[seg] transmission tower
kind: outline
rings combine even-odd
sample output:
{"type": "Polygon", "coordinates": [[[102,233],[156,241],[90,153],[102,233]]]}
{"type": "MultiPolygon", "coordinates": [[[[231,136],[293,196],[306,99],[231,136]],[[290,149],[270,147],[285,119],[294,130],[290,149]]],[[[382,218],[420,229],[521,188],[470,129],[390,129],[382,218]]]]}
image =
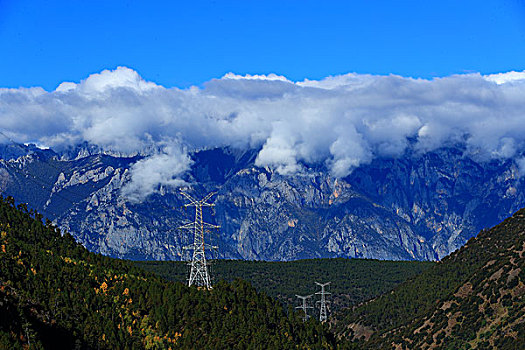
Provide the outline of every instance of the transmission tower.
{"type": "Polygon", "coordinates": [[[296,307],[296,309],[302,309],[304,314],[303,317],[303,322],[307,320],[310,317],[307,312],[307,309],[311,308],[312,310],[313,308],[313,307],[308,305],[306,301],[312,297],[312,295],[304,296],[296,295],[297,298],[302,299],[302,305],[296,307]]]}
{"type": "Polygon", "coordinates": [[[330,295],[331,293],[325,291],[325,286],[328,286],[331,282],[324,283],[324,284],[318,282],[314,282],[321,287],[321,291],[314,294],[319,295],[321,295],[321,300],[316,302],[321,304],[320,305],[320,316],[319,321],[323,322],[327,320],[327,308],[326,304],[330,302],[326,300],[326,295],[330,295]]]}
{"type": "Polygon", "coordinates": [[[186,193],[181,191],[181,193],[190,203],[183,205],[186,207],[195,207],[195,218],[194,222],[189,223],[179,227],[179,228],[192,230],[194,234],[194,243],[183,248],[186,249],[193,250],[192,259],[191,264],[190,275],[188,281],[188,286],[196,285],[196,286],[208,289],[212,289],[210,280],[210,276],[208,272],[205,251],[207,249],[215,249],[217,248],[204,243],[204,235],[205,229],[218,229],[219,226],[204,222],[202,214],[202,207],[213,207],[214,203],[209,203],[208,201],[216,192],[209,193],[207,196],[200,200],[196,200],[186,193]]]}

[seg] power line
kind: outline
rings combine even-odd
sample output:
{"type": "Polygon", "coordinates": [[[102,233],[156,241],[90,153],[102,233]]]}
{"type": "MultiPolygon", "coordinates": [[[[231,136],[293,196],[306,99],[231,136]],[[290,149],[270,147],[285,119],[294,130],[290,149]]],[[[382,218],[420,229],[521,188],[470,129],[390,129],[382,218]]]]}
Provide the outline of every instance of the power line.
{"type": "Polygon", "coordinates": [[[188,285],[190,286],[194,285],[208,289],[212,289],[206,258],[205,251],[207,249],[216,249],[218,248],[204,243],[204,236],[205,228],[210,229],[218,229],[219,226],[204,222],[202,215],[202,207],[213,207],[214,203],[209,203],[208,201],[216,192],[209,193],[207,196],[200,200],[196,200],[184,192],[180,192],[190,203],[183,205],[186,207],[195,207],[195,220],[192,222],[181,226],[178,228],[192,230],[194,234],[194,243],[183,248],[193,250],[190,274],[188,281],[188,285]]]}
{"type": "Polygon", "coordinates": [[[321,287],[321,291],[314,294],[319,295],[320,295],[321,299],[315,303],[320,303],[320,319],[319,317],[320,322],[323,322],[327,320],[327,306],[326,304],[330,302],[326,300],[326,295],[330,295],[331,293],[325,291],[325,287],[329,285],[331,282],[324,283],[324,284],[317,282],[314,283],[321,287]]]}
{"type": "Polygon", "coordinates": [[[309,300],[312,296],[313,295],[304,296],[296,295],[296,297],[302,300],[302,304],[300,306],[296,306],[296,309],[300,309],[303,310],[303,322],[308,320],[309,316],[310,317],[307,312],[307,309],[313,309],[313,306],[308,305],[307,300],[309,300]]]}

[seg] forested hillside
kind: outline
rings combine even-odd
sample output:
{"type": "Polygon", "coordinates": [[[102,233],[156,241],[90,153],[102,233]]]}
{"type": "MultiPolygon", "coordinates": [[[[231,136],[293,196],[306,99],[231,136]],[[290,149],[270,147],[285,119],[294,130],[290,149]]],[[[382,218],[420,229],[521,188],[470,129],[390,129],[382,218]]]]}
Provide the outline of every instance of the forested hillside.
{"type": "MultiPolygon", "coordinates": [[[[391,290],[401,283],[417,275],[436,263],[430,262],[406,261],[384,261],[364,259],[312,259],[287,262],[275,262],[232,260],[216,260],[211,263],[211,269],[214,279],[230,281],[240,278],[249,282],[259,291],[263,291],[270,296],[276,298],[285,305],[298,305],[298,300],[295,295],[307,295],[319,291],[314,282],[332,282],[328,288],[331,294],[331,312],[369,300],[391,290]]],[[[188,275],[188,266],[182,262],[150,261],[136,261],[138,266],[158,274],[162,277],[174,281],[186,282],[188,275]]]]}
{"type": "Polygon", "coordinates": [[[373,301],[340,315],[337,325],[337,332],[353,341],[354,348],[386,349],[390,348],[407,349],[525,349],[525,209],[523,209],[492,229],[482,231],[476,238],[472,238],[466,245],[414,279],[401,285],[393,291],[373,301]]]}
{"type": "Polygon", "coordinates": [[[29,211],[23,206],[16,207],[12,198],[0,199],[0,226],[1,236],[0,265],[0,348],[13,349],[31,348],[60,349],[148,349],[207,348],[226,349],[273,348],[277,349],[316,348],[333,348],[336,344],[325,326],[312,319],[304,324],[298,314],[285,311],[280,304],[241,280],[219,283],[210,291],[187,287],[180,283],[168,282],[142,270],[127,262],[106,257],[88,252],[67,233],[63,235],[48,222],[44,224],[39,214],[29,211]]]}

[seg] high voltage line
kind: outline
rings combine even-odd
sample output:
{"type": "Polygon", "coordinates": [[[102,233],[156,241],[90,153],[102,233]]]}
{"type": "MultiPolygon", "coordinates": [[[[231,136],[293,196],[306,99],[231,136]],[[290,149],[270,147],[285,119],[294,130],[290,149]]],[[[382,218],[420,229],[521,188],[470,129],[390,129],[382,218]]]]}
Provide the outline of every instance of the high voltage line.
{"type": "Polygon", "coordinates": [[[208,270],[208,265],[205,253],[206,249],[210,249],[218,248],[205,243],[204,236],[205,229],[218,229],[219,226],[204,222],[202,215],[202,207],[213,207],[214,203],[209,203],[208,201],[216,192],[209,193],[207,196],[200,200],[195,199],[186,193],[181,191],[181,194],[190,202],[184,205],[186,207],[195,207],[195,219],[193,222],[180,226],[179,228],[193,231],[194,241],[191,245],[184,247],[185,248],[193,251],[192,256],[190,274],[188,281],[188,286],[197,285],[195,286],[208,289],[212,289],[210,276],[208,270]]]}
{"type": "Polygon", "coordinates": [[[314,294],[318,295],[322,296],[321,297],[320,301],[315,302],[320,304],[320,315],[319,319],[321,323],[327,320],[327,303],[329,303],[330,302],[326,300],[326,296],[332,294],[330,293],[325,291],[325,287],[329,285],[332,282],[322,283],[316,282],[314,283],[321,287],[321,291],[314,294]]]}
{"type": "Polygon", "coordinates": [[[312,296],[313,295],[304,296],[296,295],[296,297],[302,300],[302,304],[300,306],[296,306],[296,309],[301,309],[303,312],[303,321],[307,321],[310,316],[308,315],[307,310],[309,309],[313,309],[313,306],[308,305],[308,301],[312,296]]]}

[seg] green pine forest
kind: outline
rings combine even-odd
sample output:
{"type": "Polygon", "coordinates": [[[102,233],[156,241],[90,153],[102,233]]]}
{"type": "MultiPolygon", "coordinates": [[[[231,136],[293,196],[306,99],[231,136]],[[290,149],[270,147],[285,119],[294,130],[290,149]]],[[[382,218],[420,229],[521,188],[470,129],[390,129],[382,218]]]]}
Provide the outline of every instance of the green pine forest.
{"type": "Polygon", "coordinates": [[[525,208],[490,230],[484,230],[459,250],[437,263],[399,262],[350,259],[319,259],[288,262],[214,261],[212,270],[216,283],[211,291],[186,286],[187,266],[179,262],[133,262],[110,258],[89,252],[67,233],[63,233],[40,215],[23,205],[15,205],[14,198],[0,198],[0,349],[525,349],[525,208]],[[294,308],[298,303],[294,294],[312,294],[316,292],[315,282],[331,281],[332,302],[330,321],[322,324],[312,317],[306,323],[294,308]]]}
{"type": "MultiPolygon", "coordinates": [[[[209,266],[215,281],[223,280],[230,281],[240,278],[247,281],[257,289],[278,300],[285,306],[296,306],[300,303],[295,295],[309,295],[320,291],[319,287],[315,285],[316,281],[321,283],[332,282],[326,289],[332,294],[330,300],[330,310],[334,312],[346,307],[358,304],[376,297],[392,289],[401,283],[419,274],[436,263],[413,261],[386,261],[363,259],[312,259],[287,262],[275,262],[232,260],[214,260],[209,266]]],[[[140,261],[135,264],[146,270],[151,271],[169,280],[185,283],[189,273],[189,268],[185,262],[147,261],[140,261]]]]}

